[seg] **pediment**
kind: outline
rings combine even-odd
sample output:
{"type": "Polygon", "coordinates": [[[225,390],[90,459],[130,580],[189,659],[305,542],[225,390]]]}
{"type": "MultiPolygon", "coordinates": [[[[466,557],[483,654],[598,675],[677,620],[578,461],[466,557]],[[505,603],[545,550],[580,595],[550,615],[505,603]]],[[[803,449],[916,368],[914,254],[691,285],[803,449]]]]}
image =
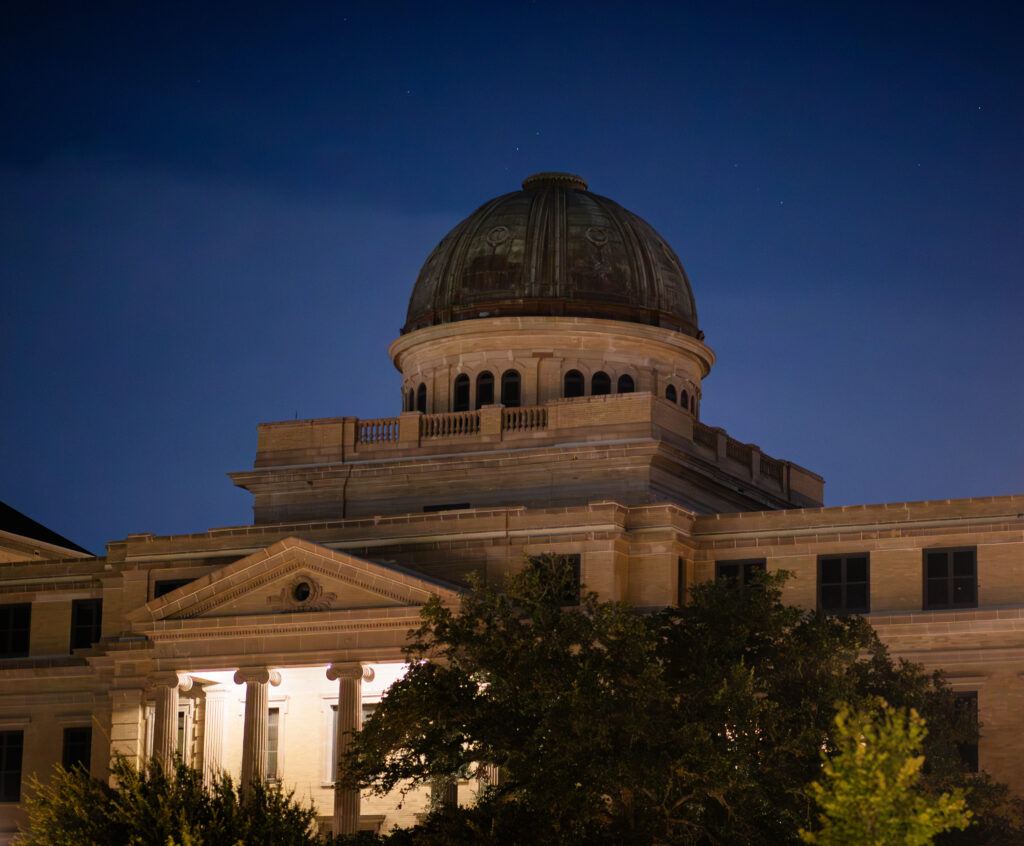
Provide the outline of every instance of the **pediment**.
{"type": "Polygon", "coordinates": [[[296,538],[287,538],[196,580],[152,601],[128,616],[134,621],[238,617],[273,614],[295,614],[380,608],[384,609],[423,606],[434,594],[452,602],[460,596],[456,587],[393,565],[369,561],[296,538]]]}

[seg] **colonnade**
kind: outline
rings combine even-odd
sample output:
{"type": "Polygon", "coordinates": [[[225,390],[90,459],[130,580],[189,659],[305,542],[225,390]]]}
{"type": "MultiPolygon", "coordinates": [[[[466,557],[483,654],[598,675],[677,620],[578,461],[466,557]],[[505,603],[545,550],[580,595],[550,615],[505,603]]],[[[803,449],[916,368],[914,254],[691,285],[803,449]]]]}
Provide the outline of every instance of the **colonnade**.
{"type": "MultiPolygon", "coordinates": [[[[327,667],[327,679],[338,682],[338,705],[336,719],[336,755],[333,763],[335,776],[333,828],[336,835],[358,832],[360,815],[360,795],[357,789],[342,787],[336,777],[342,758],[351,747],[355,733],[360,727],[363,680],[370,681],[375,677],[371,667],[352,662],[334,662],[327,667]]],[[[240,667],[234,674],[234,683],[246,685],[245,700],[241,776],[243,789],[254,782],[263,783],[267,777],[269,688],[281,684],[281,675],[278,670],[263,666],[240,667]]],[[[192,689],[193,678],[184,672],[164,672],[150,677],[156,700],[153,743],[154,755],[167,772],[172,767],[177,750],[179,695],[192,689]]],[[[215,691],[208,695],[204,737],[204,773],[209,780],[221,767],[223,722],[227,692],[215,691]]]]}

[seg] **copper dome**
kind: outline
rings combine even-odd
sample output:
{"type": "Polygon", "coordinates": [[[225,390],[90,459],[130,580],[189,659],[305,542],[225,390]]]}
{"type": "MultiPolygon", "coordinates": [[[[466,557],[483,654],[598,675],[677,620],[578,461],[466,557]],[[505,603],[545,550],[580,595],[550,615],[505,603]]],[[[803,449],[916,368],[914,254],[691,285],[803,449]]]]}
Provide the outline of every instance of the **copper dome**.
{"type": "Polygon", "coordinates": [[[695,303],[688,278],[676,253],[648,223],[611,200],[588,191],[586,182],[576,175],[561,173],[540,173],[525,179],[521,190],[488,201],[449,232],[425,261],[413,291],[403,332],[456,321],[488,317],[562,315],[619,320],[660,326],[700,338],[695,303]]]}

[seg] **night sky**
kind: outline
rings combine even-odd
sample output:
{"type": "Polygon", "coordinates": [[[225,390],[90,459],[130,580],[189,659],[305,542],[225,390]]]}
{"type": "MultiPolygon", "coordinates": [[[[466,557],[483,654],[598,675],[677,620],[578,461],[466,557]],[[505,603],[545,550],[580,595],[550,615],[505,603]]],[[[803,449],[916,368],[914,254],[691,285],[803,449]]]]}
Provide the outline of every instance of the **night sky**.
{"type": "Polygon", "coordinates": [[[704,387],[703,420],[825,475],[827,505],[1024,493],[1024,7],[1017,3],[473,3],[245,4],[7,2],[0,13],[0,499],[94,551],[130,532],[184,533],[250,521],[250,498],[223,475],[252,465],[257,421],[324,416],[385,416],[399,411],[399,381],[385,351],[400,327],[419,265],[447,230],[477,206],[539,170],[569,170],[649,221],[677,250],[693,282],[701,325],[719,361],[704,387]]]}

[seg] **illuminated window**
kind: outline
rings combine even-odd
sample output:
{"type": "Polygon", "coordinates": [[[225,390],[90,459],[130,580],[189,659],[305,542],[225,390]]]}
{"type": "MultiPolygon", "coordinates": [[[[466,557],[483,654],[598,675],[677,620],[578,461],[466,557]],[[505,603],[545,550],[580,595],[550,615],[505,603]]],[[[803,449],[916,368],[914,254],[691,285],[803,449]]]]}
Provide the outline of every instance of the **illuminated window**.
{"type": "Polygon", "coordinates": [[[267,729],[267,780],[273,782],[279,781],[279,749],[280,727],[280,708],[274,707],[269,709],[267,729]]]}

